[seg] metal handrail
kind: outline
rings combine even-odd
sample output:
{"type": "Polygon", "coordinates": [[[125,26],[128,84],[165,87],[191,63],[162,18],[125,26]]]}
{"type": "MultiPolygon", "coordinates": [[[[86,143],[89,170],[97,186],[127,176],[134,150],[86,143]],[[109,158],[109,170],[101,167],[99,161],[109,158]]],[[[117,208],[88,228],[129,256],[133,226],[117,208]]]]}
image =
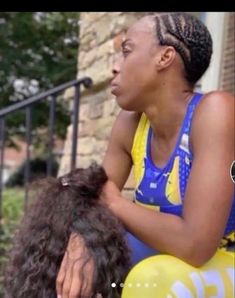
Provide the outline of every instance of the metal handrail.
{"type": "Polygon", "coordinates": [[[6,115],[15,111],[26,107],[34,103],[53,95],[57,95],[61,92],[62,92],[66,89],[77,86],[82,84],[85,88],[89,88],[92,84],[92,80],[88,77],[85,77],[78,80],[74,80],[60,85],[49,90],[41,93],[37,95],[31,97],[23,101],[9,106],[0,110],[0,118],[6,116],[6,115]]]}
{"type": "Polygon", "coordinates": [[[32,106],[37,102],[42,100],[46,100],[50,97],[53,97],[50,103],[49,132],[49,156],[47,164],[47,175],[51,175],[52,150],[55,119],[55,114],[56,98],[58,94],[71,87],[75,87],[74,100],[73,110],[72,111],[73,115],[72,120],[73,128],[72,139],[71,158],[71,162],[70,166],[72,171],[76,166],[76,158],[78,141],[77,138],[78,131],[79,113],[80,87],[82,84],[85,88],[89,88],[92,84],[92,80],[88,76],[80,79],[71,81],[57,86],[39,94],[33,96],[21,102],[11,105],[0,110],[0,220],[2,215],[2,180],[4,164],[5,131],[6,127],[5,118],[10,114],[18,110],[25,109],[26,115],[26,141],[27,145],[26,152],[26,158],[24,178],[25,186],[25,208],[27,207],[28,195],[28,184],[30,176],[30,167],[29,163],[30,159],[30,147],[32,140],[31,132],[32,112],[32,106]]]}

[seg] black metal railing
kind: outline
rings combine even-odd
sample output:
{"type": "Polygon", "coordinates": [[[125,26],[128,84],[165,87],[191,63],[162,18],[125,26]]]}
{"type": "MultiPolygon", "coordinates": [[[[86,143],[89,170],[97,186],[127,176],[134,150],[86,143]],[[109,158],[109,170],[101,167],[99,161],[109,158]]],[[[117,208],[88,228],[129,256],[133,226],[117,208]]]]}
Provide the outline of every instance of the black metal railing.
{"type": "Polygon", "coordinates": [[[3,179],[4,162],[5,134],[7,128],[6,125],[6,117],[10,114],[18,110],[25,109],[25,130],[26,150],[26,154],[24,176],[25,198],[25,208],[27,207],[28,199],[28,183],[30,179],[30,162],[32,138],[32,133],[31,129],[32,123],[32,113],[33,115],[32,107],[35,103],[43,100],[47,100],[50,96],[49,111],[49,117],[48,140],[49,138],[48,147],[47,175],[51,175],[52,171],[53,140],[55,123],[55,118],[56,100],[58,95],[70,87],[75,87],[75,93],[71,118],[73,128],[72,133],[71,162],[70,166],[72,171],[76,167],[77,141],[79,114],[80,88],[82,84],[85,88],[89,88],[92,84],[92,79],[85,77],[78,80],[71,81],[29,98],[23,101],[2,109],[0,111],[0,221],[2,217],[2,201],[3,179]]]}

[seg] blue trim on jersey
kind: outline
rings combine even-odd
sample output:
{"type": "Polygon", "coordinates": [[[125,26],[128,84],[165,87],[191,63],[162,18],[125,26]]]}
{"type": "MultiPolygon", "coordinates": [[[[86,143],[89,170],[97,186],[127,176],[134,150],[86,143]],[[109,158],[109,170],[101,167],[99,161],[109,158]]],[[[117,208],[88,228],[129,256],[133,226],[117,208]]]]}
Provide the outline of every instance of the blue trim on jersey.
{"type": "MultiPolygon", "coordinates": [[[[153,161],[151,157],[151,144],[152,130],[151,126],[149,127],[146,146],[146,156],[144,159],[144,165],[145,171],[142,179],[139,185],[136,189],[135,193],[136,199],[140,202],[144,204],[149,204],[153,205],[160,206],[160,211],[166,210],[170,212],[168,213],[175,212],[173,208],[175,205],[170,202],[166,194],[166,184],[169,183],[167,178],[172,170],[174,161],[177,155],[180,159],[179,166],[179,180],[180,194],[182,199],[184,198],[185,190],[188,178],[190,171],[192,158],[192,154],[188,148],[184,149],[179,148],[182,142],[183,135],[185,136],[187,141],[189,138],[189,134],[191,126],[191,122],[194,110],[196,106],[202,97],[202,94],[196,93],[193,97],[191,101],[188,105],[186,112],[177,140],[175,147],[172,153],[165,166],[161,168],[156,166],[153,161]],[[187,166],[185,163],[185,159],[187,159],[189,163],[187,166]],[[189,152],[185,152],[185,150],[189,152]]],[[[179,212],[176,213],[180,215],[183,208],[176,207],[179,212]]]]}

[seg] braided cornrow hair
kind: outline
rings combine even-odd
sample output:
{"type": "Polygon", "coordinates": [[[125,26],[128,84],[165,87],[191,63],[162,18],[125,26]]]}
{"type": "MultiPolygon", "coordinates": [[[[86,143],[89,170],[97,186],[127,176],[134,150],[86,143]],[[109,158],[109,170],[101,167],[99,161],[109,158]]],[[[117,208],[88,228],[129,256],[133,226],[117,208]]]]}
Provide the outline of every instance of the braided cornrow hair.
{"type": "Polygon", "coordinates": [[[200,79],[208,67],[209,66],[212,53],[212,39],[210,34],[206,26],[198,19],[192,15],[186,13],[180,12],[174,12],[172,13],[158,13],[153,15],[156,23],[156,32],[157,38],[161,46],[162,45],[173,46],[182,58],[184,64],[185,70],[186,80],[193,85],[200,79]]]}

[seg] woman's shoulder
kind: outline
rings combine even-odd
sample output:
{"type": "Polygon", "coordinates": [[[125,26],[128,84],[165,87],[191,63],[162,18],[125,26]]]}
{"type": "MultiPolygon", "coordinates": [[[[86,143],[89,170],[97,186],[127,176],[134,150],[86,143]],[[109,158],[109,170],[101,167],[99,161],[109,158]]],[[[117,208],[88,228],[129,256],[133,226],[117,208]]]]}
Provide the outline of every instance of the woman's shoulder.
{"type": "Polygon", "coordinates": [[[226,113],[231,114],[231,110],[234,106],[235,100],[234,102],[234,97],[231,93],[223,91],[213,91],[206,93],[201,92],[202,96],[196,107],[193,119],[193,122],[196,122],[199,117],[201,119],[205,114],[205,119],[211,115],[215,115],[215,112],[219,113],[217,115],[221,113],[226,113]]]}
{"type": "Polygon", "coordinates": [[[230,104],[230,105],[234,104],[234,96],[230,93],[225,91],[215,90],[217,91],[212,91],[203,94],[203,99],[199,105],[203,106],[207,106],[213,104],[213,106],[217,106],[226,105],[230,104]]]}
{"type": "Polygon", "coordinates": [[[200,137],[201,134],[213,135],[216,131],[220,131],[221,133],[225,130],[230,130],[233,134],[234,126],[233,128],[234,122],[234,105],[235,103],[233,94],[223,91],[212,91],[204,94],[195,111],[192,123],[192,140],[194,139],[198,141],[197,137],[200,137]]]}
{"type": "Polygon", "coordinates": [[[207,93],[203,94],[202,100],[199,103],[197,108],[195,112],[194,121],[195,122],[200,122],[201,119],[208,120],[205,122],[208,122],[212,117],[214,121],[219,121],[218,117],[221,116],[226,116],[226,115],[231,117],[234,112],[234,96],[230,93],[223,91],[212,91],[207,93]]]}

